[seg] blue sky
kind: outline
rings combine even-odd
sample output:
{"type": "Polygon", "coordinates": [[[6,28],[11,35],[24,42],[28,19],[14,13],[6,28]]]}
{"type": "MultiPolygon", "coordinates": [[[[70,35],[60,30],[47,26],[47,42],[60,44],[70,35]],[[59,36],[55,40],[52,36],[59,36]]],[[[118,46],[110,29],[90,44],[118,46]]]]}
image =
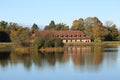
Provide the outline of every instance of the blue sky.
{"type": "Polygon", "coordinates": [[[33,23],[37,23],[39,25],[45,25],[49,24],[50,21],[53,20],[57,23],[63,22],[64,23],[68,25],[72,25],[73,20],[81,18],[92,17],[96,16],[97,17],[104,23],[109,20],[109,21],[113,21],[120,29],[120,1],[118,0],[0,0],[0,20],[4,20],[9,22],[13,22],[20,23],[27,25],[32,25],[33,23]]]}

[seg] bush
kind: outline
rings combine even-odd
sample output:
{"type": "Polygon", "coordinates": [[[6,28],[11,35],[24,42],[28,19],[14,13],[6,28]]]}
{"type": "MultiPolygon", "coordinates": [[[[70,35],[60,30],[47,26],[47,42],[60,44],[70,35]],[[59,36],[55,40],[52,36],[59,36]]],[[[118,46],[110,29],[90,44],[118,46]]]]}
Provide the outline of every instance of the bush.
{"type": "Polygon", "coordinates": [[[52,45],[50,40],[45,40],[44,47],[52,47],[52,45]]]}
{"type": "Polygon", "coordinates": [[[34,46],[38,46],[38,48],[40,48],[44,46],[44,40],[39,37],[36,37],[32,45],[34,46]]]}
{"type": "Polygon", "coordinates": [[[57,38],[54,40],[54,45],[55,47],[59,47],[64,45],[61,39],[57,38]]]}
{"type": "Polygon", "coordinates": [[[38,48],[47,47],[60,47],[64,45],[61,39],[57,38],[56,39],[46,40],[39,37],[36,37],[34,40],[33,44],[31,45],[33,46],[37,46],[38,48]]]}

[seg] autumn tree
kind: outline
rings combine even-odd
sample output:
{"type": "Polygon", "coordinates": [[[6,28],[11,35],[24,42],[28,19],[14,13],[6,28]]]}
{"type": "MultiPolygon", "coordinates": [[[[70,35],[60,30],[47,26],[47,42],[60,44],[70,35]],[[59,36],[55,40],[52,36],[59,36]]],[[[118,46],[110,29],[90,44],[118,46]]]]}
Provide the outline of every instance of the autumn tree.
{"type": "Polygon", "coordinates": [[[10,22],[8,25],[7,31],[8,29],[9,32],[11,41],[15,43],[19,42],[18,41],[18,30],[22,27],[20,26],[16,23],[10,22]]]}
{"type": "Polygon", "coordinates": [[[102,22],[96,17],[89,17],[84,20],[84,25],[85,29],[84,27],[84,32],[91,37],[92,40],[97,41],[101,41],[105,40],[105,38],[108,34],[108,30],[104,27],[102,22]]]}
{"type": "Polygon", "coordinates": [[[72,25],[71,30],[78,30],[83,31],[84,29],[84,21],[81,17],[79,20],[74,20],[72,25]]]}
{"type": "Polygon", "coordinates": [[[29,28],[25,27],[23,27],[25,28],[21,27],[17,30],[11,30],[10,36],[12,41],[12,42],[16,43],[22,46],[26,46],[29,45],[30,39],[30,32],[29,28]]]}
{"type": "Polygon", "coordinates": [[[106,36],[109,34],[108,30],[102,26],[97,26],[97,25],[93,27],[93,35],[94,41],[98,41],[96,42],[100,41],[104,41],[106,36]]]}
{"type": "Polygon", "coordinates": [[[29,28],[23,27],[25,28],[20,28],[17,33],[17,38],[19,42],[22,46],[26,46],[29,45],[30,39],[30,32],[29,28]]]}

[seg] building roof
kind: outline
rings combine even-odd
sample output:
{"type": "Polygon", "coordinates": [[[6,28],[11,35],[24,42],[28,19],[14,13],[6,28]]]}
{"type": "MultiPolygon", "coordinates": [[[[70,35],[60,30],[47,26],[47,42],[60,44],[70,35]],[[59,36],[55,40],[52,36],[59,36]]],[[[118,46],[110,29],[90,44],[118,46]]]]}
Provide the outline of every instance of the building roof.
{"type": "MultiPolygon", "coordinates": [[[[82,39],[90,39],[90,37],[86,35],[86,34],[81,31],[77,30],[42,30],[44,31],[40,31],[39,34],[40,35],[44,36],[45,35],[53,35],[55,37],[67,40],[72,40],[75,39],[73,40],[82,39]]],[[[32,35],[33,38],[35,35],[32,35]]]]}

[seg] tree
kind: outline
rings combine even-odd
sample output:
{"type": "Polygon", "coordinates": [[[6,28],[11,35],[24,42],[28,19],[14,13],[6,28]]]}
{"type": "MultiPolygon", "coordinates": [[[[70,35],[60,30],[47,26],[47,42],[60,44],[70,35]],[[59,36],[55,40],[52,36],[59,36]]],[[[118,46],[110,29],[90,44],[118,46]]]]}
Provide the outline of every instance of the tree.
{"type": "Polygon", "coordinates": [[[118,34],[119,36],[118,29],[117,30],[116,25],[112,25],[112,26],[108,28],[109,32],[109,36],[112,38],[109,40],[117,40],[118,34]]]}
{"type": "Polygon", "coordinates": [[[12,41],[13,42],[21,45],[22,46],[28,46],[30,41],[30,32],[29,28],[25,27],[24,28],[22,27],[20,28],[16,31],[17,30],[11,30],[10,36],[12,41]]]}
{"type": "Polygon", "coordinates": [[[120,41],[120,31],[119,29],[118,34],[117,40],[120,41]]]}
{"type": "Polygon", "coordinates": [[[106,21],[105,24],[106,27],[111,27],[113,24],[113,22],[111,21],[106,21]]]}
{"type": "Polygon", "coordinates": [[[11,42],[10,37],[8,33],[4,31],[0,31],[0,42],[10,42],[10,40],[11,42]]]}
{"type": "Polygon", "coordinates": [[[104,28],[102,22],[96,17],[87,17],[84,21],[84,30],[85,34],[86,34],[91,37],[92,40],[96,39],[97,38],[98,38],[99,35],[99,39],[97,39],[98,41],[100,39],[101,41],[100,35],[102,35],[101,32],[103,32],[98,29],[104,30],[102,29],[104,28]],[[96,35],[96,33],[97,33],[97,34],[96,35]]]}
{"type": "Polygon", "coordinates": [[[25,27],[27,28],[23,27],[25,28],[20,28],[18,31],[18,36],[17,34],[18,37],[17,38],[20,43],[22,46],[26,46],[29,45],[30,41],[30,32],[29,28],[25,27]]]}
{"type": "Polygon", "coordinates": [[[102,26],[97,26],[97,25],[93,27],[93,35],[94,41],[98,41],[96,42],[100,41],[104,41],[106,36],[107,36],[109,32],[108,31],[107,29],[102,26]]]}
{"type": "Polygon", "coordinates": [[[64,45],[61,39],[57,38],[54,40],[54,45],[55,47],[59,47],[64,45]]]}
{"type": "Polygon", "coordinates": [[[51,42],[50,40],[46,40],[44,44],[44,47],[52,47],[51,42]]]}
{"type": "Polygon", "coordinates": [[[81,17],[79,20],[74,20],[72,26],[72,28],[70,29],[75,30],[79,30],[83,31],[84,27],[84,21],[81,17]]]}
{"type": "Polygon", "coordinates": [[[56,26],[54,21],[52,20],[48,26],[45,26],[44,30],[55,30],[56,26]]]}
{"type": "Polygon", "coordinates": [[[115,23],[114,25],[112,21],[107,21],[105,25],[105,27],[109,32],[110,33],[106,36],[106,40],[113,41],[118,40],[119,33],[118,28],[117,30],[115,23]]]}
{"type": "Polygon", "coordinates": [[[23,26],[19,26],[17,23],[11,22],[8,24],[7,31],[15,30],[16,31],[23,26]]]}
{"type": "Polygon", "coordinates": [[[44,46],[44,40],[43,39],[39,37],[35,37],[34,41],[32,45],[34,46],[38,46],[36,47],[40,48],[44,46]]]}
{"type": "Polygon", "coordinates": [[[8,27],[7,26],[8,23],[4,21],[0,21],[0,31],[6,31],[4,30],[8,27]]]}
{"type": "Polygon", "coordinates": [[[58,25],[57,23],[55,30],[69,30],[69,28],[66,24],[60,23],[58,25]]]}
{"type": "Polygon", "coordinates": [[[8,25],[8,23],[4,21],[0,21],[0,42],[10,42],[11,41],[9,35],[9,34],[6,30],[8,26],[7,23],[8,25]]]}
{"type": "Polygon", "coordinates": [[[34,33],[39,30],[39,29],[38,25],[34,23],[31,29],[31,33],[34,33]]]}

